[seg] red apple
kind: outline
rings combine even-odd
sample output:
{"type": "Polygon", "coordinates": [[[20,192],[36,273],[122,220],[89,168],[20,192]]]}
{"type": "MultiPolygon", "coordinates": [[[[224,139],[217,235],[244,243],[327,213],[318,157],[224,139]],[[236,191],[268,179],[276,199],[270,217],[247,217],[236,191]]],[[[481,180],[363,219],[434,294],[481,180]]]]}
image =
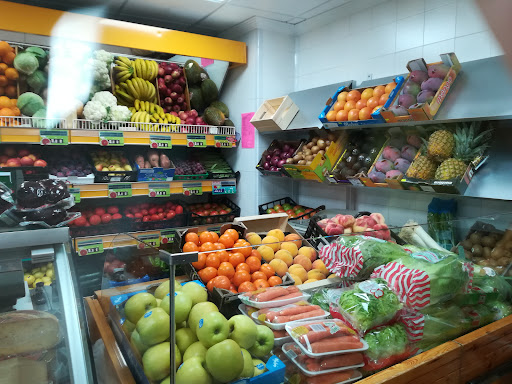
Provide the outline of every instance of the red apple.
{"type": "Polygon", "coordinates": [[[157,221],[161,219],[160,218],[157,214],[152,214],[151,216],[151,220],[153,221],[157,221]]]}
{"type": "Polygon", "coordinates": [[[0,156],[0,163],[6,163],[8,161],[9,157],[5,155],[1,155],[3,156],[0,156]]]}
{"type": "Polygon", "coordinates": [[[98,170],[96,171],[102,171],[103,167],[103,166],[102,164],[98,164],[94,167],[98,170]]]}
{"type": "Polygon", "coordinates": [[[26,156],[25,156],[20,159],[21,166],[33,166],[34,162],[30,157],[26,156]]]}
{"type": "Polygon", "coordinates": [[[101,223],[101,217],[97,215],[92,215],[89,219],[90,224],[93,225],[97,225],[101,223]]]}
{"type": "Polygon", "coordinates": [[[106,213],[101,216],[101,222],[105,224],[107,224],[112,220],[112,216],[111,215],[106,213]]]}
{"type": "Polygon", "coordinates": [[[115,206],[112,206],[107,208],[107,212],[111,214],[115,214],[119,212],[119,208],[115,206]]]}
{"type": "Polygon", "coordinates": [[[215,216],[220,214],[216,211],[211,211],[210,214],[210,216],[215,216]]]}
{"type": "Polygon", "coordinates": [[[219,214],[222,215],[228,214],[229,213],[225,210],[223,209],[219,211],[219,214]]]}
{"type": "Polygon", "coordinates": [[[72,222],[75,225],[81,227],[85,226],[87,223],[87,219],[85,217],[81,216],[82,217],[79,217],[72,222]]]}
{"type": "Polygon", "coordinates": [[[134,217],[137,218],[143,218],[144,216],[142,213],[138,212],[134,214],[134,217]]]}
{"type": "Polygon", "coordinates": [[[118,213],[114,213],[112,216],[113,221],[114,220],[117,220],[122,218],[122,215],[118,213]]]}
{"type": "Polygon", "coordinates": [[[34,154],[29,154],[28,157],[30,157],[34,162],[35,160],[36,162],[37,158],[34,154]]]}
{"type": "Polygon", "coordinates": [[[4,151],[5,153],[8,157],[12,157],[16,156],[16,149],[12,147],[6,147],[4,151]]]}
{"type": "Polygon", "coordinates": [[[22,158],[23,157],[28,156],[30,153],[30,151],[26,149],[22,149],[18,151],[18,157],[22,158]]]}
{"type": "Polygon", "coordinates": [[[21,166],[21,164],[20,159],[16,158],[11,158],[6,162],[6,166],[9,167],[17,167],[21,166]]]}
{"type": "Polygon", "coordinates": [[[175,209],[176,214],[182,214],[183,212],[183,207],[181,205],[177,205],[175,209]]]}
{"type": "Polygon", "coordinates": [[[34,162],[34,166],[39,167],[45,167],[47,166],[47,162],[41,159],[39,159],[34,162]]]}
{"type": "Polygon", "coordinates": [[[128,212],[125,216],[129,218],[134,218],[135,216],[133,214],[129,213],[128,212]]]}
{"type": "Polygon", "coordinates": [[[151,221],[151,217],[149,216],[144,216],[142,221],[145,222],[151,221]]]}
{"type": "Polygon", "coordinates": [[[105,208],[101,207],[97,207],[94,211],[96,215],[101,216],[105,214],[106,212],[105,208]]]}

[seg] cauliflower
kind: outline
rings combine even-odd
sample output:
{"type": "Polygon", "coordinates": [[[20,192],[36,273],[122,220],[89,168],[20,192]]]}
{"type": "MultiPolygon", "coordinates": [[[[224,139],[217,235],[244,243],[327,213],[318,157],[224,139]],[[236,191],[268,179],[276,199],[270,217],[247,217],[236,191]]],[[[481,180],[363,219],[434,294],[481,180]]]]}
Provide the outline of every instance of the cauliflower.
{"type": "Polygon", "coordinates": [[[99,121],[104,121],[107,117],[107,108],[98,101],[94,101],[90,100],[85,106],[83,112],[84,117],[88,120],[99,121]]]}
{"type": "Polygon", "coordinates": [[[130,121],[132,114],[128,107],[124,106],[115,106],[110,108],[108,119],[110,121],[130,121]]]}
{"type": "Polygon", "coordinates": [[[99,88],[104,89],[109,89],[111,84],[110,81],[109,71],[107,66],[104,62],[97,59],[89,59],[89,65],[91,66],[91,70],[93,74],[95,84],[99,86],[99,88]]]}
{"type": "Polygon", "coordinates": [[[96,101],[103,105],[105,108],[109,107],[113,107],[117,105],[117,100],[115,96],[111,93],[107,91],[101,91],[96,93],[95,93],[91,101],[96,101]]]}
{"type": "Polygon", "coordinates": [[[107,67],[109,67],[113,61],[114,57],[112,54],[104,50],[98,50],[94,52],[94,58],[105,63],[107,67]]]}

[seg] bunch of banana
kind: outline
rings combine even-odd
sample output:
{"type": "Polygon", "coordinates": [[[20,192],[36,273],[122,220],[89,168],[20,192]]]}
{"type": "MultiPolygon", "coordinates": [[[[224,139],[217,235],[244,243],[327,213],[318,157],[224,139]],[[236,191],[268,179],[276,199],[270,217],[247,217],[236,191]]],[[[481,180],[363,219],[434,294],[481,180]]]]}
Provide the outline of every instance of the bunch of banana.
{"type": "Polygon", "coordinates": [[[120,95],[124,99],[129,102],[129,105],[134,105],[135,100],[137,99],[145,101],[149,101],[155,103],[157,102],[156,95],[156,90],[155,85],[148,81],[137,77],[133,77],[135,78],[127,80],[116,85],[116,95],[120,95]]]}
{"type": "MultiPolygon", "coordinates": [[[[158,124],[181,124],[181,119],[175,116],[168,113],[164,113],[162,108],[160,112],[154,111],[156,112],[151,113],[147,111],[137,110],[132,106],[130,109],[132,112],[131,122],[140,123],[156,123],[154,124],[147,124],[138,127],[143,129],[141,130],[148,131],[154,131],[152,132],[161,131],[169,131],[169,128],[163,127],[158,124]]],[[[146,103],[148,102],[140,102],[141,105],[146,103]]]]}
{"type": "Polygon", "coordinates": [[[134,77],[138,77],[145,80],[154,81],[158,74],[158,64],[154,61],[150,60],[137,59],[133,62],[134,72],[134,77]]]}
{"type": "Polygon", "coordinates": [[[115,61],[116,67],[115,65],[113,69],[115,73],[116,83],[124,82],[132,77],[134,73],[134,69],[132,61],[126,57],[119,56],[115,61]]]}
{"type": "Polygon", "coordinates": [[[163,113],[164,111],[162,107],[157,104],[148,102],[149,101],[141,101],[137,99],[136,99],[134,103],[134,107],[135,111],[143,111],[151,113],[149,114],[159,113],[163,113]]]}

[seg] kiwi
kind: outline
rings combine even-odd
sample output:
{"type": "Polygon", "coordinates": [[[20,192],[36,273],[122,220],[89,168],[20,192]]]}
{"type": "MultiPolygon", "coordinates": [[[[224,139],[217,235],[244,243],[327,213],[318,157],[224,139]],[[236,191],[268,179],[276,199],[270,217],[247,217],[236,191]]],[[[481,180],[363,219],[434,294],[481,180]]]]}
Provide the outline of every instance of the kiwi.
{"type": "Polygon", "coordinates": [[[311,141],[312,144],[313,142],[313,145],[316,145],[317,141],[321,138],[319,137],[314,137],[311,141]]]}
{"type": "Polygon", "coordinates": [[[469,238],[473,244],[481,244],[482,238],[481,234],[477,232],[475,232],[471,234],[469,238]]]}
{"type": "Polygon", "coordinates": [[[473,244],[470,239],[466,239],[461,243],[464,249],[469,250],[472,248],[473,244]]]}
{"type": "Polygon", "coordinates": [[[481,257],[483,254],[483,250],[482,246],[478,244],[474,244],[471,250],[474,256],[477,257],[481,257]]]}
{"type": "Polygon", "coordinates": [[[491,255],[492,249],[489,247],[483,247],[483,251],[482,253],[483,257],[487,259],[491,257],[491,255]]]}
{"type": "Polygon", "coordinates": [[[481,240],[481,244],[486,247],[493,248],[495,247],[496,241],[493,237],[489,236],[483,236],[481,240]]]}
{"type": "Polygon", "coordinates": [[[316,143],[317,142],[313,143],[315,142],[309,142],[306,146],[306,148],[311,149],[316,143]]]}
{"type": "Polygon", "coordinates": [[[504,251],[504,250],[500,248],[496,248],[492,250],[491,254],[491,258],[496,260],[501,258],[501,257],[505,256],[504,251]]]}
{"type": "Polygon", "coordinates": [[[316,145],[311,148],[312,153],[316,155],[320,149],[318,145],[317,147],[316,145]]]}
{"type": "Polygon", "coordinates": [[[508,266],[509,262],[510,264],[510,259],[506,257],[503,257],[499,259],[498,258],[497,262],[499,266],[508,266]]]}
{"type": "Polygon", "coordinates": [[[311,162],[313,159],[314,161],[315,155],[307,155],[306,157],[305,155],[305,160],[311,162]]]}

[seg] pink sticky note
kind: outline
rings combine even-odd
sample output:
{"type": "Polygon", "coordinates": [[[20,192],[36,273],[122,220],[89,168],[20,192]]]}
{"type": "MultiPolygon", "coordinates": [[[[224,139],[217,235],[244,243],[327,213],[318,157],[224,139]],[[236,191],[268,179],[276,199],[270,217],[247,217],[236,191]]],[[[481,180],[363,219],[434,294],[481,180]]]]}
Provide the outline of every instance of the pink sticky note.
{"type": "Polygon", "coordinates": [[[213,59],[201,58],[201,65],[202,67],[206,67],[210,65],[214,64],[214,60],[213,59]]]}
{"type": "Polygon", "coordinates": [[[254,148],[255,142],[255,128],[250,122],[255,113],[251,112],[249,113],[244,113],[241,115],[242,119],[241,134],[241,140],[242,148],[254,148]]]}

